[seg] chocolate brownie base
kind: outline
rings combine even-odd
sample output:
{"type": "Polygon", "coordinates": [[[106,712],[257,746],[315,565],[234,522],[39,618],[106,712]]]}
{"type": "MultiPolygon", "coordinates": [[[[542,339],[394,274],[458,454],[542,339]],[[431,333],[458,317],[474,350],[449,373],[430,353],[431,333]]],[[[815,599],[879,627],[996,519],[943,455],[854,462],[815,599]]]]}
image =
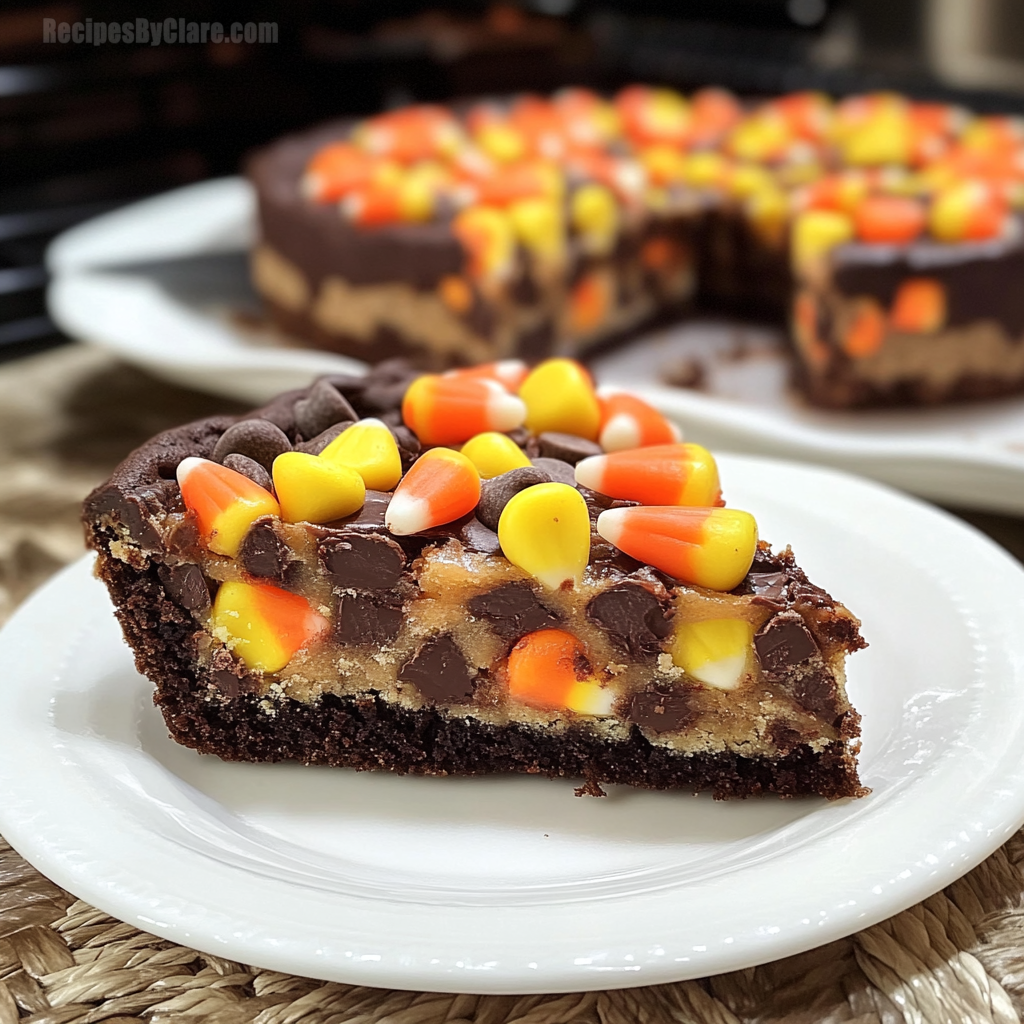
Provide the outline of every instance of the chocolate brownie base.
{"type": "Polygon", "coordinates": [[[847,738],[858,735],[859,715],[852,710],[843,714],[840,732],[844,739],[816,752],[797,742],[785,756],[749,758],[726,752],[685,755],[651,745],[635,726],[626,742],[611,742],[576,724],[553,736],[516,723],[497,726],[427,708],[414,710],[371,698],[349,698],[328,694],[316,702],[278,701],[269,715],[256,695],[242,694],[227,698],[198,678],[190,655],[196,625],[190,615],[166,597],[154,564],[141,571],[102,552],[96,569],[114,599],[119,620],[136,655],[137,668],[156,684],[155,703],[160,707],[172,737],[181,744],[228,761],[261,762],[299,761],[303,763],[424,775],[470,775],[507,772],[585,779],[587,792],[596,792],[600,783],[617,783],[652,789],[710,790],[718,800],[772,793],[785,796],[817,794],[833,799],[864,795],[847,738]]]}
{"type": "MultiPolygon", "coordinates": [[[[133,453],[84,503],[86,533],[140,671],[152,679],[170,734],[181,744],[234,761],[286,760],[427,774],[474,774],[507,770],[587,779],[589,793],[602,781],[656,788],[712,789],[720,798],[767,792],[845,797],[863,793],[855,771],[859,717],[845,696],[843,660],[863,645],[854,616],[806,578],[788,550],[776,554],[762,544],[744,580],[731,593],[690,593],[689,615],[744,613],[755,632],[749,667],[760,682],[734,698],[683,677],[665,652],[667,592],[647,568],[592,535],[588,589],[581,598],[535,594],[498,554],[490,487],[473,517],[410,536],[390,536],[381,519],[389,495],[371,491],[355,520],[300,527],[256,519],[232,561],[205,551],[194,519],[185,512],[175,470],[186,457],[212,458],[258,481],[282,449],[315,452],[354,416],[380,415],[390,423],[406,470],[421,451],[413,434],[394,420],[402,395],[416,371],[396,360],[362,378],[335,376],[284,395],[242,418],[215,417],[162,433],[133,453]],[[333,634],[295,675],[250,671],[210,621],[224,580],[269,580],[296,593],[319,587],[320,603],[338,601],[333,634]],[[500,676],[507,648],[529,632],[568,623],[603,663],[614,664],[622,698],[609,716],[569,716],[505,704],[500,676]],[[431,631],[402,641],[423,599],[433,603],[431,631]],[[445,645],[459,679],[430,660],[445,645]]],[[[543,478],[553,464],[572,479],[572,463],[594,445],[554,433],[530,437],[521,438],[543,478]]],[[[581,487],[592,521],[611,500],[581,487]]]]}

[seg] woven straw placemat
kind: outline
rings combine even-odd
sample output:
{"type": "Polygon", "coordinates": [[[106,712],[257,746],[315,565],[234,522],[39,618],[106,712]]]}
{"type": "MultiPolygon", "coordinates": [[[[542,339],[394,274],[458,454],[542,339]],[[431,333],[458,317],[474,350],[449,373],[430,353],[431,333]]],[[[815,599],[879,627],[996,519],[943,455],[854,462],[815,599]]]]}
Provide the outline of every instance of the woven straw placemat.
{"type": "MultiPolygon", "coordinates": [[[[327,983],[263,970],[177,946],[114,919],[65,892],[30,867],[0,837],[0,1024],[54,1024],[210,1022],[214,1024],[664,1024],[795,1024],[854,1022],[858,1024],[1003,1024],[1020,1021],[1024,1012],[1024,831],[961,880],[905,912],[843,940],[757,968],[671,985],[586,994],[492,997],[391,991],[327,983]]],[[[39,582],[83,551],[77,513],[81,499],[127,451],[162,428],[227,408],[227,403],[162,384],[95,351],[73,346],[0,368],[0,622],[39,582]]],[[[973,514],[970,518],[1019,555],[1024,557],[1024,522],[973,514]]]]}

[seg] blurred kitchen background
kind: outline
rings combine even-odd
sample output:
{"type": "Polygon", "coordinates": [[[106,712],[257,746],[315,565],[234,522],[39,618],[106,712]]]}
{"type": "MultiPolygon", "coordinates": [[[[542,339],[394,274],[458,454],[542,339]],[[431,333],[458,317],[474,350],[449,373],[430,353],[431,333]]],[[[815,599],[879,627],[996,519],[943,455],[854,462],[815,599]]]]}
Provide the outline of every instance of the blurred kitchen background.
{"type": "Polygon", "coordinates": [[[7,5],[0,12],[0,360],[60,344],[63,340],[45,314],[43,255],[48,240],[68,226],[127,201],[203,178],[234,173],[248,150],[285,132],[337,114],[362,114],[406,103],[580,84],[610,90],[635,80],[687,89],[715,83],[749,96],[807,88],[838,94],[892,87],[920,97],[959,100],[985,111],[1024,111],[1024,4],[1019,0],[523,0],[512,2],[417,3],[413,0],[299,0],[290,4],[250,3],[242,10],[213,0],[152,3],[62,3],[7,5]],[[119,21],[172,17],[195,21],[276,22],[277,44],[105,45],[43,43],[42,22],[119,21]]]}

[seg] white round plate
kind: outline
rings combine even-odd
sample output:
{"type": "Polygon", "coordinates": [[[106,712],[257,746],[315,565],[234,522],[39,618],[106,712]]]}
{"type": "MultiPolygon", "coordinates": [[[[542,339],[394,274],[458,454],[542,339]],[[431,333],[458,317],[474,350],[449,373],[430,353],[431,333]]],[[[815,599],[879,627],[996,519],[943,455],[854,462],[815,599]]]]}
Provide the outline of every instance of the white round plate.
{"type": "MultiPolygon", "coordinates": [[[[239,319],[238,311],[259,314],[259,302],[248,282],[246,251],[255,233],[253,194],[243,178],[228,178],[194,184],[114,211],[65,232],[52,243],[46,258],[54,279],[47,294],[51,316],[67,334],[113,350],[122,358],[177,383],[259,404],[286,388],[302,386],[322,372],[360,372],[364,364],[330,353],[282,346],[280,333],[253,328],[254,318],[239,319]]],[[[740,347],[751,350],[753,358],[733,359],[738,334],[737,325],[692,321],[626,345],[596,363],[600,380],[631,385],[683,425],[692,438],[712,447],[816,462],[860,473],[940,502],[1024,514],[1024,398],[929,410],[843,414],[805,408],[785,387],[786,363],[763,344],[771,332],[739,328],[740,347]],[[685,358],[718,354],[704,392],[663,386],[664,373],[685,358]]]]}
{"type": "Polygon", "coordinates": [[[576,798],[573,783],[531,777],[421,778],[292,765],[230,765],[171,743],[87,560],[71,566],[31,598],[0,635],[0,831],[30,862],[63,886],[135,927],[249,964],[349,983],[428,990],[515,993],[586,990],[660,983],[736,969],[795,953],[868,926],[928,896],[974,866],[1006,840],[1024,820],[1024,570],[992,542],[948,515],[888,490],[835,472],[730,455],[720,461],[730,503],[757,511],[763,536],[793,547],[809,575],[861,616],[870,647],[849,660],[850,693],[865,720],[861,775],[873,792],[860,800],[766,799],[720,803],[704,797],[613,788],[606,799],[576,798]]]}

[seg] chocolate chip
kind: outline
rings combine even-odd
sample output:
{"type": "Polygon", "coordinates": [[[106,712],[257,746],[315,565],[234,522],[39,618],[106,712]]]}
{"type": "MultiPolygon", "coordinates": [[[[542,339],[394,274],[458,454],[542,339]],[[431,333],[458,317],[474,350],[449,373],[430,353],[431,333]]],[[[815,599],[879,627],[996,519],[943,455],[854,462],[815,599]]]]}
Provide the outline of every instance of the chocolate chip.
{"type": "Polygon", "coordinates": [[[335,533],[321,541],[319,548],[321,560],[334,585],[343,589],[352,588],[366,590],[388,590],[395,586],[401,577],[406,564],[405,553],[396,541],[382,533],[362,533],[352,531],[335,533]]]}
{"type": "Polygon", "coordinates": [[[382,362],[373,368],[367,376],[359,400],[364,414],[377,416],[381,414],[400,407],[407,388],[420,373],[405,360],[396,359],[382,362]]]}
{"type": "Polygon", "coordinates": [[[407,471],[422,451],[422,445],[414,433],[406,426],[399,424],[390,428],[397,444],[402,463],[403,472],[407,471]]]}
{"type": "Polygon", "coordinates": [[[769,673],[785,672],[819,653],[817,643],[799,614],[793,610],[776,613],[754,636],[754,646],[762,668],[769,673]]]}
{"type": "Polygon", "coordinates": [[[468,610],[475,617],[487,621],[498,636],[507,641],[514,641],[529,632],[559,625],[561,617],[541,604],[533,590],[527,585],[519,583],[503,584],[493,590],[473,597],[467,603],[468,610]]]}
{"type": "Polygon", "coordinates": [[[211,605],[210,593],[201,569],[198,564],[182,563],[177,565],[160,564],[157,568],[159,578],[171,599],[189,611],[205,612],[211,605]]]}
{"type": "Polygon", "coordinates": [[[111,484],[91,494],[86,503],[86,513],[91,518],[109,517],[112,522],[126,531],[131,540],[144,549],[159,552],[162,548],[161,537],[155,526],[150,520],[144,505],[136,496],[123,492],[118,486],[111,484]]]}
{"type": "Polygon", "coordinates": [[[525,447],[531,435],[524,427],[519,427],[505,432],[508,437],[521,448],[525,447]]]}
{"type": "Polygon", "coordinates": [[[399,681],[414,684],[426,700],[434,702],[463,702],[473,697],[474,680],[469,667],[461,651],[449,633],[425,642],[410,660],[403,665],[398,674],[399,681]]]}
{"type": "Polygon", "coordinates": [[[271,476],[262,464],[247,456],[235,453],[230,453],[224,457],[223,462],[225,467],[240,473],[261,487],[273,493],[273,485],[271,476]]]}
{"type": "Polygon", "coordinates": [[[628,717],[630,721],[643,728],[658,733],[675,732],[687,726],[696,716],[696,711],[687,692],[674,690],[664,685],[655,685],[642,692],[635,694],[632,700],[628,717]]]}
{"type": "Polygon", "coordinates": [[[543,432],[537,438],[538,453],[540,457],[557,459],[572,465],[587,457],[602,454],[603,450],[598,444],[585,438],[570,434],[558,432],[543,432]]]}
{"type": "Polygon", "coordinates": [[[806,673],[795,680],[788,688],[797,702],[813,713],[826,716],[831,719],[838,715],[838,690],[834,677],[829,669],[823,667],[818,670],[806,673]]]}
{"type": "Polygon", "coordinates": [[[350,426],[355,422],[351,420],[343,420],[327,428],[311,439],[296,445],[296,450],[307,454],[318,455],[334,440],[350,426]]]}
{"type": "Polygon", "coordinates": [[[368,379],[366,375],[336,374],[326,375],[323,379],[336,389],[353,407],[358,410],[360,400],[368,379]]]}
{"type": "Polygon", "coordinates": [[[458,538],[465,548],[470,551],[490,555],[501,553],[500,543],[496,532],[483,524],[474,516],[465,523],[459,531],[458,538]]]}
{"type": "Polygon", "coordinates": [[[355,421],[359,418],[347,400],[326,380],[320,379],[312,386],[307,397],[297,400],[294,405],[294,410],[296,426],[304,438],[313,438],[329,427],[344,420],[355,421]]]}
{"type": "Polygon", "coordinates": [[[768,724],[766,731],[766,736],[769,741],[776,746],[783,756],[787,755],[804,742],[804,736],[783,719],[773,719],[768,724]]]}
{"type": "Polygon", "coordinates": [[[660,641],[669,634],[671,627],[661,603],[647,588],[634,584],[625,584],[605,591],[595,596],[587,605],[587,616],[598,625],[621,647],[627,650],[633,658],[638,659],[659,653],[661,649],[660,641]]]}
{"type": "Polygon", "coordinates": [[[561,460],[545,457],[532,458],[534,468],[538,469],[545,473],[551,481],[562,483],[572,486],[576,486],[574,467],[568,463],[561,460]]]}
{"type": "Polygon", "coordinates": [[[266,579],[281,580],[287,567],[295,560],[291,550],[277,532],[271,518],[260,518],[253,523],[243,539],[238,552],[238,559],[243,568],[253,576],[266,579]]]}
{"type": "Polygon", "coordinates": [[[383,645],[391,642],[399,635],[404,617],[401,604],[390,597],[382,599],[365,594],[344,593],[340,596],[335,632],[340,643],[354,646],[383,645]]]}
{"type": "Polygon", "coordinates": [[[241,421],[230,426],[219,439],[211,457],[213,461],[226,465],[225,458],[232,454],[245,456],[259,464],[269,471],[278,455],[291,450],[292,446],[287,436],[281,428],[268,420],[258,418],[241,421]]]}
{"type": "Polygon", "coordinates": [[[200,538],[197,524],[190,518],[185,518],[173,523],[168,529],[165,535],[165,543],[169,553],[179,556],[198,556],[200,552],[200,538]]]}
{"type": "Polygon", "coordinates": [[[789,582],[788,576],[782,572],[764,572],[756,573],[750,572],[746,578],[744,590],[748,590],[754,595],[753,603],[763,605],[778,610],[784,609],[788,603],[787,586],[789,582]]]}
{"type": "Polygon", "coordinates": [[[531,465],[512,470],[481,482],[481,494],[476,513],[477,518],[488,528],[496,530],[501,513],[510,499],[527,487],[551,481],[552,477],[542,470],[531,465]]]}
{"type": "Polygon", "coordinates": [[[225,649],[218,649],[213,654],[209,671],[210,680],[225,696],[236,697],[242,694],[258,691],[259,685],[257,679],[225,649]]]}
{"type": "Polygon", "coordinates": [[[826,591],[804,579],[797,579],[790,586],[790,598],[794,603],[807,605],[818,608],[834,607],[834,600],[826,591]]]}

